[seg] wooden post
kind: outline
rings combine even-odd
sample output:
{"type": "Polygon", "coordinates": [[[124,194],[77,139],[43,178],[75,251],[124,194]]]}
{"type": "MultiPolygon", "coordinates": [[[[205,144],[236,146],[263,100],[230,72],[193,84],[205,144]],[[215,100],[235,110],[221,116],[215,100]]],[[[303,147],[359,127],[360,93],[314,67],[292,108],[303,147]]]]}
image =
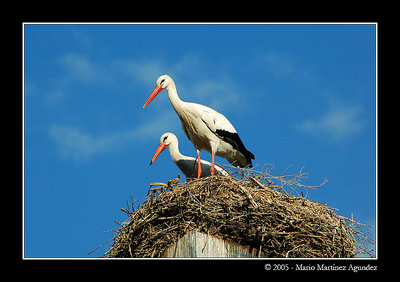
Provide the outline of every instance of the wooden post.
{"type": "Polygon", "coordinates": [[[250,250],[250,247],[245,247],[213,237],[203,233],[195,231],[190,231],[165,251],[160,257],[173,258],[181,258],[214,257],[232,257],[236,258],[241,257],[257,257],[257,250],[254,249],[250,250]]]}

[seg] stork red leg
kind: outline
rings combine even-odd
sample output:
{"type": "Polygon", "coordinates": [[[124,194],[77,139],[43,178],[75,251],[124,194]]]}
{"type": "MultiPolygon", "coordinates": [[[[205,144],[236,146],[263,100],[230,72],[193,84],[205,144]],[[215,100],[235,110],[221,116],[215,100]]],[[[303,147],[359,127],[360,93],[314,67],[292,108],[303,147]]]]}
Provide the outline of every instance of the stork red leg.
{"type": "Polygon", "coordinates": [[[212,176],[213,176],[215,172],[215,168],[214,157],[215,153],[213,149],[212,152],[212,165],[210,169],[211,175],[212,176]]]}
{"type": "Polygon", "coordinates": [[[200,178],[202,171],[201,165],[200,154],[200,150],[197,149],[197,153],[198,167],[198,172],[197,179],[201,179],[200,178]]]}

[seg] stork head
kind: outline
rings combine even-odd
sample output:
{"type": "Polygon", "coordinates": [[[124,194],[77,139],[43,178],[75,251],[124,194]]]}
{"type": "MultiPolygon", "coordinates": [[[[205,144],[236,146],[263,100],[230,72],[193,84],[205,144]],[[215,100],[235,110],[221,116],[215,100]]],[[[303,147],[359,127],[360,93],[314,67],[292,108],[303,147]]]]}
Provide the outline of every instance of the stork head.
{"type": "Polygon", "coordinates": [[[156,86],[144,105],[143,108],[144,108],[162,91],[160,90],[167,89],[171,86],[175,84],[174,83],[171,77],[167,75],[162,75],[157,79],[156,86]]]}
{"type": "Polygon", "coordinates": [[[178,141],[176,136],[172,133],[165,133],[161,136],[160,141],[160,143],[157,149],[156,150],[155,154],[154,154],[150,163],[150,165],[152,164],[164,149],[168,147],[171,143],[176,142],[178,141]]]}
{"type": "Polygon", "coordinates": [[[161,136],[160,140],[160,144],[162,143],[166,145],[167,146],[174,142],[177,142],[177,138],[175,134],[171,133],[165,133],[161,136]]]}
{"type": "Polygon", "coordinates": [[[156,84],[157,82],[157,86],[159,86],[163,89],[166,89],[169,85],[173,83],[173,81],[171,77],[167,75],[163,75],[158,78],[156,84]]]}

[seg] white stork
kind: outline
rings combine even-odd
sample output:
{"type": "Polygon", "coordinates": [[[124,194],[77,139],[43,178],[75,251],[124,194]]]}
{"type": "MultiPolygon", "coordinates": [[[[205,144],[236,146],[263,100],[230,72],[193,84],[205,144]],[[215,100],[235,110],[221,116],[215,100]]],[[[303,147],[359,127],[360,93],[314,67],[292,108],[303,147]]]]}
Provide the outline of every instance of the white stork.
{"type": "MultiPolygon", "coordinates": [[[[168,147],[170,154],[172,159],[176,165],[188,179],[196,177],[195,172],[199,169],[197,168],[198,164],[195,158],[187,156],[182,155],[179,150],[179,143],[177,137],[172,133],[164,133],[160,139],[160,143],[153,156],[151,160],[150,165],[154,162],[163,150],[168,147]]],[[[202,173],[201,173],[200,177],[206,177],[210,176],[210,172],[212,164],[206,161],[201,160],[202,173]]],[[[225,176],[229,175],[227,171],[217,165],[216,167],[215,165],[216,173],[225,176]]]]}
{"type": "MultiPolygon", "coordinates": [[[[215,168],[214,155],[222,157],[228,160],[232,165],[240,167],[252,167],[252,160],[254,156],[251,152],[247,150],[234,127],[225,116],[206,106],[194,103],[183,102],[178,96],[175,84],[171,77],[167,75],[162,75],[157,80],[156,86],[142,108],[146,107],[158,94],[161,90],[166,89],[171,103],[176,112],[180,118],[182,127],[186,135],[193,144],[196,149],[198,163],[200,164],[200,151],[205,150],[212,154],[211,176],[215,174],[215,168]]],[[[200,178],[202,171],[201,165],[198,166],[198,171],[197,178],[200,178]]]]}

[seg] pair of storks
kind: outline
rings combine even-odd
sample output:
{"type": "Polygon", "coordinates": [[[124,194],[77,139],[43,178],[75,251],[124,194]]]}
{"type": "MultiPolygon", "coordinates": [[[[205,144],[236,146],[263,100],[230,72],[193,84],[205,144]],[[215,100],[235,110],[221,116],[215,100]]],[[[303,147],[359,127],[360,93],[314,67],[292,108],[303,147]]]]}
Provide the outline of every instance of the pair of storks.
{"type": "Polygon", "coordinates": [[[170,133],[166,133],[161,136],[160,143],[150,163],[151,165],[158,156],[165,148],[169,146],[170,153],[173,160],[180,170],[184,173],[187,178],[195,178],[194,172],[197,166],[197,178],[218,174],[226,175],[225,170],[218,166],[215,166],[214,156],[216,155],[225,158],[231,165],[239,167],[252,167],[252,160],[254,156],[251,152],[247,150],[234,127],[225,116],[210,108],[200,104],[184,102],[179,98],[175,84],[171,77],[167,75],[162,75],[157,80],[157,84],[143,107],[144,108],[165,88],[168,93],[169,99],[173,107],[181,121],[181,125],[185,134],[195,147],[197,152],[197,158],[184,156],[179,152],[178,145],[178,140],[174,134],[170,133]],[[212,164],[200,159],[200,150],[205,150],[212,154],[212,164]]]}

